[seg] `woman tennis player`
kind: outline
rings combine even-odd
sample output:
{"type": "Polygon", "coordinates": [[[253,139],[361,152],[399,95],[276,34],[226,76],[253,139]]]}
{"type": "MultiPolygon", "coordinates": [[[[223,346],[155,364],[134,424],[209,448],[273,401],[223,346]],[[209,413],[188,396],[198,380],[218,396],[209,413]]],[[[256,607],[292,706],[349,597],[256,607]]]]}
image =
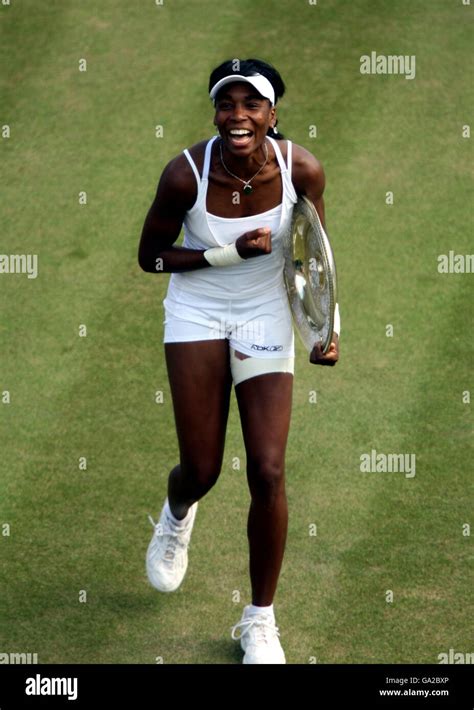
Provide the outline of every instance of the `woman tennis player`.
{"type": "MultiPolygon", "coordinates": [[[[214,486],[221,471],[231,390],[234,383],[247,459],[247,478],[251,500],[247,527],[252,601],[244,608],[242,618],[232,629],[232,637],[241,642],[245,664],[286,663],[272,605],[286,545],[288,513],[283,469],[290,419],[294,365],[294,337],[291,313],[283,278],[282,236],[289,225],[298,195],[306,195],[315,206],[324,227],[323,193],[325,181],[322,166],[310,152],[282,138],[277,129],[276,102],[285,92],[284,84],[276,69],[259,59],[225,61],[210,74],[209,91],[215,108],[214,121],[218,134],[187,149],[168,163],[161,176],[156,195],[145,221],[139,248],[139,265],[149,273],[172,272],[165,301],[164,344],[180,453],[180,463],[170,472],[166,499],[151,540],[146,557],[148,578],[153,586],[164,593],[176,590],[184,579],[188,563],[188,547],[199,501],[214,486]],[[173,246],[184,226],[184,247],[173,246]]],[[[324,355],[318,343],[309,357],[313,364],[334,365],[338,359],[339,309],[330,348],[324,355]]]]}

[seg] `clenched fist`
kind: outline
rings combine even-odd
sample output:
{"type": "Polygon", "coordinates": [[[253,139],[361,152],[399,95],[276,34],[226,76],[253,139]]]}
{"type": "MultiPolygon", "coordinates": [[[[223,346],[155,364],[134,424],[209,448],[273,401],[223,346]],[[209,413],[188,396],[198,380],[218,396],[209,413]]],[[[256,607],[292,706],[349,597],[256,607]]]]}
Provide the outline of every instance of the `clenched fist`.
{"type": "Polygon", "coordinates": [[[239,255],[245,259],[271,253],[272,249],[271,242],[271,232],[270,228],[259,228],[248,232],[239,237],[236,241],[236,248],[239,255]]]}

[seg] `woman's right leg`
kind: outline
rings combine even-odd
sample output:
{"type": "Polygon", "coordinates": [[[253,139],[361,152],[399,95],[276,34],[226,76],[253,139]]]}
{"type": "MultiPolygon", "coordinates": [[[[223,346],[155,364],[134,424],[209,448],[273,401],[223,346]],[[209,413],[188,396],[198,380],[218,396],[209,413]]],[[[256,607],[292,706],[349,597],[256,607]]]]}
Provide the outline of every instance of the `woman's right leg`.
{"type": "Polygon", "coordinates": [[[168,483],[168,500],[171,511],[178,520],[185,518],[190,506],[205,495],[216,482],[221,470],[232,383],[229,361],[228,341],[223,339],[201,341],[165,343],[165,353],[174,411],[180,454],[180,462],[170,473],[168,483]]]}

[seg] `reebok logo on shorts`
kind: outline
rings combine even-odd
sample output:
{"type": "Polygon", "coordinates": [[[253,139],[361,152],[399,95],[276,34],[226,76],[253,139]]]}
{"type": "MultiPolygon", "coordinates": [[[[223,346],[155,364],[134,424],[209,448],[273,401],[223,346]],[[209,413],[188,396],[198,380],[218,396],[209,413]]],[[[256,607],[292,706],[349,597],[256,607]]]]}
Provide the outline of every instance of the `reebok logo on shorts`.
{"type": "Polygon", "coordinates": [[[281,345],[265,346],[254,344],[250,347],[254,350],[263,351],[275,352],[283,350],[283,346],[281,345]]]}

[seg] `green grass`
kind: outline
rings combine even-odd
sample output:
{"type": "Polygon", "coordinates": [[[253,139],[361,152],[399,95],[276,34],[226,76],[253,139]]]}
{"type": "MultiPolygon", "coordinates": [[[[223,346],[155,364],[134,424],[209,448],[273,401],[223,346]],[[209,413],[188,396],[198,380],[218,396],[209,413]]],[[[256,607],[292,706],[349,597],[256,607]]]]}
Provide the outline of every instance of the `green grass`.
{"type": "Polygon", "coordinates": [[[211,106],[206,92],[209,71],[225,58],[259,56],[276,64],[289,87],[279,112],[281,131],[319,157],[327,175],[326,216],[338,266],[342,323],[341,359],[336,369],[310,367],[299,341],[293,415],[287,458],[287,485],[290,513],[288,541],[275,606],[288,663],[306,663],[315,655],[319,663],[432,663],[449,648],[470,653],[469,560],[473,558],[471,537],[462,536],[462,524],[472,522],[472,455],[470,405],[462,403],[462,391],[472,389],[472,275],[437,274],[437,254],[472,252],[472,141],[461,138],[461,127],[472,117],[473,87],[468,75],[473,7],[433,0],[327,2],[269,1],[165,0],[164,6],[130,0],[23,2],[0,7],[0,125],[10,124],[12,138],[0,140],[1,253],[39,253],[39,277],[0,276],[0,392],[10,391],[11,404],[0,404],[1,449],[0,524],[10,523],[11,536],[0,536],[2,568],[0,595],[0,652],[37,652],[42,663],[155,663],[240,663],[241,653],[229,634],[250,594],[247,566],[246,518],[249,500],[237,407],[233,399],[223,471],[217,485],[202,502],[196,523],[187,578],[175,595],[159,595],[145,581],[144,556],[151,532],[146,514],[161,510],[169,470],[177,463],[177,444],[162,347],[162,304],[168,277],[143,274],[136,259],[140,231],[164,164],[185,147],[213,134],[211,106]],[[359,75],[359,56],[370,52],[417,55],[417,78],[359,75]],[[359,472],[359,454],[371,451],[416,453],[416,477],[359,472]],[[88,206],[77,204],[80,190],[88,192],[88,206]],[[77,71],[80,57],[88,60],[87,73],[77,71]],[[318,125],[318,139],[307,137],[311,124],[318,125]],[[155,390],[164,392],[164,404],[154,404],[155,390]],[[155,125],[164,125],[164,138],[154,138],[155,125]],[[384,204],[388,190],[394,191],[394,206],[384,204]],[[78,337],[79,324],[87,324],[87,338],[78,337]],[[317,404],[309,404],[309,391],[317,389],[317,404]],[[235,456],[242,460],[241,471],[231,469],[235,456]],[[81,455],[87,458],[87,471],[78,470],[81,455]],[[386,324],[394,325],[394,337],[385,337],[386,324]],[[386,590],[394,591],[394,603],[385,602],[386,590]],[[317,537],[309,536],[309,524],[317,524],[317,537]],[[87,590],[87,603],[79,603],[80,590],[87,590]]]}

